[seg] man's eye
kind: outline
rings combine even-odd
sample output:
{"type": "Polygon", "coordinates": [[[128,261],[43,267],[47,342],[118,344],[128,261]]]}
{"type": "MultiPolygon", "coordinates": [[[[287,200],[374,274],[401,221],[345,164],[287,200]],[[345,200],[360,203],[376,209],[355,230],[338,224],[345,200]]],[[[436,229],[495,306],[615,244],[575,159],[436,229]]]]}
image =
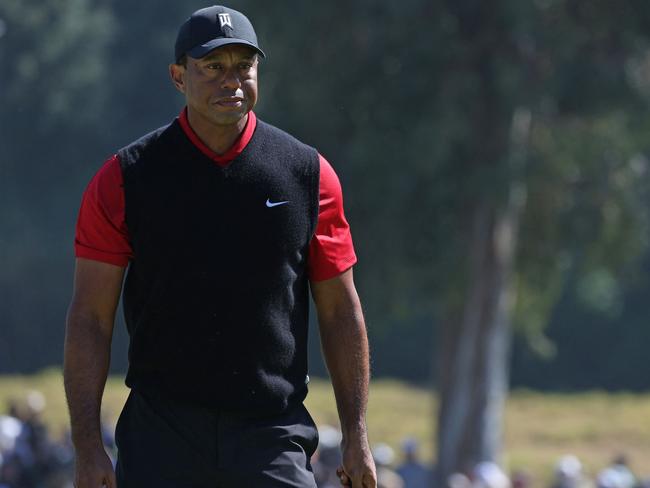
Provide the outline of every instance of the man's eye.
{"type": "Polygon", "coordinates": [[[252,68],[252,64],[250,63],[242,63],[239,65],[240,69],[244,70],[248,70],[252,68]]]}
{"type": "Polygon", "coordinates": [[[222,65],[217,63],[212,63],[207,65],[207,68],[211,70],[220,70],[222,67],[222,65]]]}

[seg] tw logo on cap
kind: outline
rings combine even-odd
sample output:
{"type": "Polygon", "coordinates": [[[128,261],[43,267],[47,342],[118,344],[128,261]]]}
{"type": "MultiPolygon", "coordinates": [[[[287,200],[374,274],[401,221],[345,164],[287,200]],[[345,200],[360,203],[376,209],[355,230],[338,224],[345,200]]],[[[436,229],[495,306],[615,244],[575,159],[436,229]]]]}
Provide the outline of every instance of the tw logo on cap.
{"type": "Polygon", "coordinates": [[[222,29],[226,26],[228,26],[231,28],[233,28],[231,17],[229,13],[219,13],[218,16],[219,22],[222,29]]]}

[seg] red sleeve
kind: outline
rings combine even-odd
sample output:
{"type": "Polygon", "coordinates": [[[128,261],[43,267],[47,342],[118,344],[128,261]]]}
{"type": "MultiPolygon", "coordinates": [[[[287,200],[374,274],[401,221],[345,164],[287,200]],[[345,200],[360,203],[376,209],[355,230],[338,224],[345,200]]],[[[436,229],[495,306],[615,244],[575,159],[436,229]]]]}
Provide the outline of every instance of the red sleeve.
{"type": "Polygon", "coordinates": [[[320,165],[319,213],[316,231],[310,243],[308,262],[309,278],[313,281],[322,281],[335,277],[348,269],[357,262],[349,226],[344,214],[342,190],[339,180],[333,168],[325,158],[319,155],[320,165]]]}
{"type": "Polygon", "coordinates": [[[75,245],[75,256],[124,267],[128,265],[130,259],[133,255],[125,222],[125,209],[122,174],[119,161],[116,155],[109,159],[105,163],[92,179],[84,192],[76,228],[75,245]]]}

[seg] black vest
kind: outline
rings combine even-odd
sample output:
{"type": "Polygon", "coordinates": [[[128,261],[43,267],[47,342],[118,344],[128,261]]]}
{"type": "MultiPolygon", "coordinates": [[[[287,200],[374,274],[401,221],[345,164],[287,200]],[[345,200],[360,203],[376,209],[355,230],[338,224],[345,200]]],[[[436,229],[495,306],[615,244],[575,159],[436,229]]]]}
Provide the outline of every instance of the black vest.
{"type": "Polygon", "coordinates": [[[155,389],[177,399],[252,416],[279,413],[290,405],[303,400],[307,392],[308,279],[306,266],[308,247],[318,219],[319,164],[317,151],[278,129],[259,121],[252,139],[242,153],[226,167],[220,167],[191,143],[177,120],[122,149],[118,154],[124,179],[126,221],[134,254],[124,285],[123,304],[130,340],[127,385],[137,390],[155,389]]]}

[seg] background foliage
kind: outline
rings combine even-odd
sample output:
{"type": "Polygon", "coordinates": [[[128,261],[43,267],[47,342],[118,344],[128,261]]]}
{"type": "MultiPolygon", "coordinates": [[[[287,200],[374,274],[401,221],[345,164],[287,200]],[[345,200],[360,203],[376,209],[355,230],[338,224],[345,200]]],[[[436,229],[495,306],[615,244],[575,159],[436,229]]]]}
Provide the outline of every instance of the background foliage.
{"type": "MultiPolygon", "coordinates": [[[[621,4],[597,0],[473,1],[342,2],[308,3],[243,0],[231,5],[251,17],[268,57],[261,67],[259,116],[318,148],[334,165],[341,178],[360,262],[355,271],[368,318],[376,376],[396,376],[419,382],[429,381],[437,324],[465,277],[463,234],[467,204],[484,194],[498,202],[514,177],[525,183],[526,197],[516,269],[517,297],[512,375],[514,384],[547,389],[649,389],[650,379],[644,372],[649,317],[648,184],[650,65],[650,3],[634,0],[621,4]],[[497,142],[510,127],[512,112],[521,107],[531,116],[530,140],[524,162],[514,168],[497,142]]],[[[61,363],[64,314],[71,288],[73,226],[84,186],[106,157],[140,135],[169,121],[183,106],[167,77],[176,28],[190,12],[204,5],[195,1],[46,0],[36,3],[0,0],[0,220],[0,372],[26,372],[61,363]]],[[[113,366],[117,372],[125,367],[125,332],[118,324],[113,366]]],[[[313,370],[323,372],[313,340],[313,370]]]]}

